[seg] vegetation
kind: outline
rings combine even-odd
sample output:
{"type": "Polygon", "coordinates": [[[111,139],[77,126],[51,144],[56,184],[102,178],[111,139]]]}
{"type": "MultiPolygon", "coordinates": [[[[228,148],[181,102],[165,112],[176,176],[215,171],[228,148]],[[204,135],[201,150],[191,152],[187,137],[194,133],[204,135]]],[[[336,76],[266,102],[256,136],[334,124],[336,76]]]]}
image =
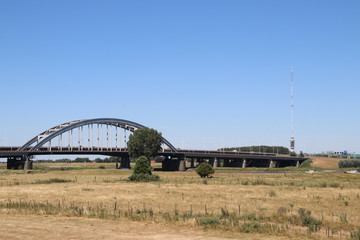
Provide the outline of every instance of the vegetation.
{"type": "Polygon", "coordinates": [[[33,183],[36,184],[44,184],[59,183],[65,183],[72,182],[72,180],[64,179],[55,178],[51,178],[51,179],[42,180],[38,180],[33,183]]]}
{"type": "Polygon", "coordinates": [[[304,161],[303,161],[301,165],[300,164],[300,168],[310,168],[311,167],[312,159],[308,159],[304,161]]]}
{"type": "Polygon", "coordinates": [[[153,129],[147,128],[142,128],[137,130],[129,137],[129,140],[127,144],[127,145],[130,157],[133,158],[138,158],[142,156],[144,156],[150,159],[154,158],[157,155],[161,148],[162,138],[162,134],[153,129]]]}
{"type": "Polygon", "coordinates": [[[360,240],[360,227],[357,227],[357,229],[351,232],[351,239],[358,240],[360,240]]]}
{"type": "Polygon", "coordinates": [[[297,156],[296,152],[292,151],[294,152],[290,152],[290,156],[295,157],[297,156]]]}
{"type": "Polygon", "coordinates": [[[47,159],[49,160],[35,160],[36,162],[41,163],[48,163],[52,162],[63,163],[73,163],[71,162],[80,163],[88,162],[105,163],[115,163],[120,161],[118,157],[110,156],[112,157],[105,157],[104,159],[100,158],[97,158],[93,161],[92,161],[88,158],[77,158],[73,160],[69,159],[70,158],[65,158],[53,160],[47,159]]]}
{"type": "Polygon", "coordinates": [[[340,160],[338,164],[339,166],[339,168],[356,168],[360,167],[360,160],[340,160]]]}
{"type": "Polygon", "coordinates": [[[279,146],[268,146],[263,145],[259,146],[251,146],[237,147],[233,147],[217,149],[220,151],[232,151],[251,152],[257,152],[270,153],[285,154],[289,154],[289,149],[285,147],[279,146]]]}
{"type": "Polygon", "coordinates": [[[129,178],[130,181],[140,182],[159,181],[159,177],[158,175],[154,175],[152,174],[152,170],[148,160],[144,155],[136,160],[136,163],[132,174],[129,178]]]}
{"type": "Polygon", "coordinates": [[[206,178],[210,176],[210,175],[214,173],[214,169],[213,168],[209,163],[205,162],[204,162],[200,164],[195,170],[198,175],[202,178],[206,178]]]}
{"type": "Polygon", "coordinates": [[[94,161],[97,163],[116,163],[120,162],[120,158],[119,157],[111,156],[112,157],[107,157],[103,159],[99,158],[96,158],[94,161]]]}
{"type": "MultiPolygon", "coordinates": [[[[236,237],[240,236],[245,239],[359,239],[359,221],[360,179],[358,175],[344,174],[339,172],[330,174],[297,172],[287,173],[233,173],[218,172],[211,178],[201,179],[194,171],[178,172],[158,172],[162,180],[154,183],[134,183],[127,180],[132,171],[128,170],[120,171],[114,168],[114,163],[88,163],[94,167],[78,169],[84,163],[37,163],[44,168],[52,167],[51,171],[35,170],[28,174],[24,171],[0,170],[0,218],[7,216],[20,216],[22,220],[35,216],[39,219],[46,216],[63,220],[70,216],[75,221],[76,219],[91,218],[94,223],[100,219],[107,219],[109,224],[124,222],[144,222],[140,224],[156,227],[165,223],[169,226],[193,229],[211,229],[214,234],[236,237]],[[70,171],[60,171],[60,167],[65,165],[74,168],[70,171]],[[98,168],[106,165],[105,169],[98,168]],[[51,179],[64,179],[59,181],[51,179]],[[48,182],[52,184],[41,184],[48,182]]],[[[7,232],[18,233],[16,229],[9,228],[7,232]]]]}

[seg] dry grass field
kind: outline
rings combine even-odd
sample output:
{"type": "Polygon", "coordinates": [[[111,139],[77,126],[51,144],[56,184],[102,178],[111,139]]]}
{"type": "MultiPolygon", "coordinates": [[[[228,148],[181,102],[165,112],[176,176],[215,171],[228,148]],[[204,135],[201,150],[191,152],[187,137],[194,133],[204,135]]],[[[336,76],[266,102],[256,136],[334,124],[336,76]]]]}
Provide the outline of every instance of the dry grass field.
{"type": "Polygon", "coordinates": [[[338,162],[342,159],[336,158],[318,157],[313,157],[312,160],[312,166],[316,167],[327,168],[338,168],[338,162]]]}
{"type": "Polygon", "coordinates": [[[338,172],[330,173],[324,172],[306,173],[302,171],[290,173],[215,173],[213,178],[201,179],[193,171],[181,172],[156,172],[161,178],[161,182],[149,183],[134,183],[126,180],[132,171],[113,169],[113,164],[49,164],[37,164],[38,169],[28,173],[21,170],[0,170],[0,228],[4,234],[0,235],[0,239],[18,239],[22,238],[33,239],[43,238],[50,239],[223,239],[231,238],[236,239],[351,239],[360,239],[360,176],[338,172]],[[106,166],[99,170],[98,166],[106,166]]]}

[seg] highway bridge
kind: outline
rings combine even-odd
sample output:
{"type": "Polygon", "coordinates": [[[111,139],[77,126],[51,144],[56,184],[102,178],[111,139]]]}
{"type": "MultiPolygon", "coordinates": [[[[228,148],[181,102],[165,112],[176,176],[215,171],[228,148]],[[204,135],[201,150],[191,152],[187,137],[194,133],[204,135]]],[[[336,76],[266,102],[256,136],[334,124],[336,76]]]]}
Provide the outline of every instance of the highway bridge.
{"type": "MultiPolygon", "coordinates": [[[[33,162],[31,159],[37,155],[96,155],[117,156],[120,160],[119,168],[130,168],[130,159],[126,145],[128,136],[138,129],[145,127],[140,124],[126,120],[111,118],[98,118],[94,119],[77,120],[61,124],[47,130],[37,135],[31,139],[22,146],[6,147],[0,147],[0,158],[7,158],[7,169],[32,169],[33,162]]],[[[207,161],[215,167],[276,167],[299,166],[306,158],[291,157],[272,153],[250,152],[224,151],[188,150],[175,148],[170,142],[163,137],[162,140],[163,145],[157,156],[156,160],[162,163],[163,170],[178,170],[182,171],[186,169],[185,161],[189,161],[193,167],[202,162],[207,161]]]]}

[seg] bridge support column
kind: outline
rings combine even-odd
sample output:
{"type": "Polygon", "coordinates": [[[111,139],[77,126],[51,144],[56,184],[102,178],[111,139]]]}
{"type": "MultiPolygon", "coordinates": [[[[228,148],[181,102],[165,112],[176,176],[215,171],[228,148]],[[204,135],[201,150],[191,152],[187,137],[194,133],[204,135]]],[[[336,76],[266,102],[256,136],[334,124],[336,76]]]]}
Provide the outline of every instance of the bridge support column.
{"type": "Polygon", "coordinates": [[[185,166],[186,163],[184,159],[180,159],[178,160],[179,162],[179,169],[177,170],[181,171],[185,171],[186,169],[186,164],[185,166]]]}
{"type": "Polygon", "coordinates": [[[298,160],[296,163],[296,164],[297,169],[300,165],[300,162],[298,160]]]}
{"type": "Polygon", "coordinates": [[[33,161],[30,160],[28,156],[24,156],[25,159],[24,164],[24,170],[32,170],[33,168],[33,161]]]}
{"type": "Polygon", "coordinates": [[[130,169],[130,161],[129,156],[122,156],[121,159],[120,165],[120,169],[130,169]]]}
{"type": "Polygon", "coordinates": [[[276,161],[270,160],[269,167],[270,168],[274,168],[276,165],[276,161]]]}
{"type": "Polygon", "coordinates": [[[247,160],[245,159],[243,159],[242,164],[242,168],[246,168],[247,162],[247,160]]]}
{"type": "Polygon", "coordinates": [[[213,166],[214,168],[218,167],[218,159],[215,157],[213,161],[213,166]]]}

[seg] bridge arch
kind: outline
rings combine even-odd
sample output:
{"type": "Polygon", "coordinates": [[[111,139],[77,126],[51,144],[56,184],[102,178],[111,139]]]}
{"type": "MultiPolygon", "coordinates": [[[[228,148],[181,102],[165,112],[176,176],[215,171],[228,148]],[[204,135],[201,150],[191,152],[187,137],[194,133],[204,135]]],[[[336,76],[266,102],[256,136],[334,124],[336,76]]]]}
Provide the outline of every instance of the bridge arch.
{"type": "MultiPolygon", "coordinates": [[[[74,129],[93,124],[106,125],[118,127],[133,132],[137,130],[146,127],[138,123],[122,119],[110,118],[97,118],[95,119],[91,119],[77,120],[61,124],[47,130],[41,133],[34,137],[18,149],[18,151],[24,151],[28,149],[31,151],[36,151],[46,143],[59,136],[74,129]],[[36,144],[33,146],[31,145],[36,144]]],[[[173,151],[177,153],[177,150],[169,141],[162,137],[162,142],[173,151]]]]}

